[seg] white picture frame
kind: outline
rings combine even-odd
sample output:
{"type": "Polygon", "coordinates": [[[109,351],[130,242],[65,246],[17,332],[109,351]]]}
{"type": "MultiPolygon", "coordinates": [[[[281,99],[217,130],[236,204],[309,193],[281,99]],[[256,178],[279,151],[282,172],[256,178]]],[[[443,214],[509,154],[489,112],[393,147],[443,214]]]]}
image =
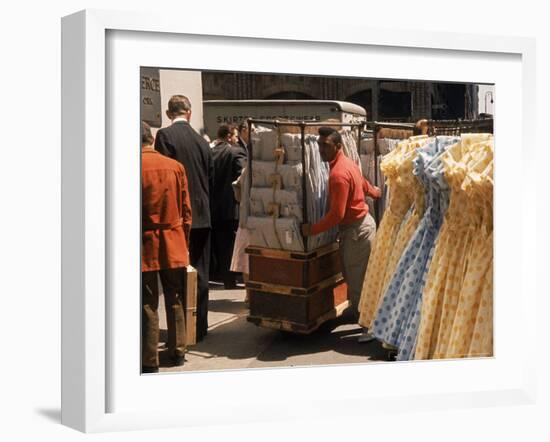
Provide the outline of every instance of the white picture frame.
{"type": "MultiPolygon", "coordinates": [[[[321,27],[278,27],[259,23],[237,29],[221,25],[215,20],[188,20],[184,30],[178,18],[163,15],[87,10],[62,18],[62,411],[62,423],[84,432],[205,425],[214,422],[253,422],[265,420],[373,413],[510,404],[532,404],[535,400],[535,360],[529,358],[516,363],[506,357],[506,345],[513,345],[513,337],[496,324],[495,346],[502,345],[493,360],[416,362],[408,364],[372,364],[368,367],[368,377],[381,379],[389,373],[397,378],[422,379],[430,369],[440,377],[427,390],[421,380],[418,389],[407,389],[400,383],[384,390],[353,388],[354,382],[367,370],[365,366],[241,371],[226,373],[190,374],[139,377],[139,360],[131,361],[137,370],[122,370],[134,382],[118,395],[120,403],[140,402],[136,408],[114,406],[109,395],[125,381],[112,363],[122,357],[114,353],[110,340],[120,307],[111,310],[114,304],[108,293],[119,283],[113,283],[112,264],[117,259],[110,244],[120,240],[112,236],[119,230],[110,228],[114,216],[112,172],[116,162],[110,147],[118,142],[117,135],[108,131],[106,122],[118,116],[108,105],[116,73],[107,68],[121,53],[108,44],[109,34],[139,36],[142,42],[165,37],[174,45],[188,38],[199,44],[205,39],[226,37],[249,47],[265,44],[276,50],[293,48],[329,51],[336,47],[343,51],[416,51],[420,57],[469,56],[482,64],[485,56],[501,56],[520,70],[509,85],[520,78],[519,92],[496,85],[495,135],[498,151],[508,141],[499,137],[510,122],[505,108],[498,108],[509,92],[510,100],[519,100],[515,124],[522,129],[517,135],[516,159],[520,159],[519,182],[534,169],[535,40],[524,38],[372,29],[340,26],[329,33],[321,27]],[[212,404],[207,416],[200,410],[182,406],[169,412],[156,404],[148,408],[143,397],[149,394],[162,394],[169,387],[178,392],[184,379],[198,385],[205,382],[213,389],[227,389],[236,393],[230,403],[236,413],[225,417],[223,409],[229,403],[212,404]],[[319,376],[329,380],[339,378],[339,370],[345,370],[342,392],[333,392],[331,396],[313,395],[319,376]],[[272,394],[251,403],[254,386],[265,385],[267,380],[275,386],[272,394]],[[489,377],[494,369],[504,374],[490,383],[473,383],[474,372],[489,377]],[[309,396],[301,403],[295,390],[285,391],[279,387],[298,382],[309,396]],[[440,373],[462,373],[463,378],[444,381],[440,373]],[[141,390],[132,398],[128,389],[132,386],[141,390]],[[245,384],[249,389],[237,390],[245,384]]],[[[522,186],[510,190],[499,176],[509,176],[512,164],[503,160],[510,153],[503,149],[501,165],[497,163],[495,205],[497,212],[504,193],[520,201],[518,240],[513,249],[521,265],[520,276],[506,286],[509,257],[496,254],[494,270],[504,269],[495,285],[498,308],[500,292],[503,306],[511,290],[520,294],[518,304],[521,313],[514,326],[521,326],[525,353],[533,352],[536,324],[530,318],[536,316],[535,267],[528,264],[528,256],[535,254],[535,195],[522,186]]],[[[495,215],[496,251],[507,226],[495,215]]],[[[135,292],[136,306],[129,309],[139,323],[139,295],[135,292]]],[[[241,66],[229,59],[224,66],[239,70],[241,66]]],[[[174,66],[198,69],[205,66],[183,66],[178,59],[174,66]]],[[[130,327],[138,343],[139,329],[130,327]]],[[[189,384],[188,397],[197,397],[189,384]]],[[[422,73],[422,64],[412,67],[422,73]]],[[[257,70],[269,71],[267,64],[257,70]]],[[[137,129],[139,121],[130,119],[137,129]]],[[[135,164],[129,166],[135,173],[135,164]]]]}

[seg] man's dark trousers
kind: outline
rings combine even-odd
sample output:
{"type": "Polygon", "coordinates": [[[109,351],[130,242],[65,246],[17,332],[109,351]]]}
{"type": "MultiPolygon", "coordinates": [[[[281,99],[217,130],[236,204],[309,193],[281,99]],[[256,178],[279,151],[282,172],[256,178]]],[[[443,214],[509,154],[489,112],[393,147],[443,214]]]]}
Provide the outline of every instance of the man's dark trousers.
{"type": "Polygon", "coordinates": [[[214,222],[212,232],[212,254],[218,259],[218,273],[222,280],[226,289],[235,288],[236,278],[236,274],[230,271],[231,262],[232,258],[238,224],[238,220],[226,220],[218,222],[214,222]]]}
{"type": "Polygon", "coordinates": [[[211,228],[200,228],[194,229],[192,228],[190,234],[190,244],[189,249],[191,265],[197,270],[197,329],[196,338],[198,343],[207,334],[208,324],[209,279],[211,232],[211,228]]]}

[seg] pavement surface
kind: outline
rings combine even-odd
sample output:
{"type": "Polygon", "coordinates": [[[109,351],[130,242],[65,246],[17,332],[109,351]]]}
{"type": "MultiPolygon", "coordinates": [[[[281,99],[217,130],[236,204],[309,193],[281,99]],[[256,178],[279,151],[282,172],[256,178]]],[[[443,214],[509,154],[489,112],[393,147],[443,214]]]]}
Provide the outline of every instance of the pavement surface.
{"type": "Polygon", "coordinates": [[[203,371],[251,368],[304,366],[379,362],[387,360],[387,353],[376,340],[366,343],[356,342],[362,330],[348,314],[323,324],[320,329],[307,336],[292,334],[257,326],[247,321],[248,309],[244,301],[245,290],[218,290],[214,288],[210,289],[208,334],[202,341],[188,348],[185,365],[176,367],[171,366],[163,341],[166,339],[166,323],[163,298],[160,302],[159,311],[161,332],[160,355],[160,372],[203,371]]]}

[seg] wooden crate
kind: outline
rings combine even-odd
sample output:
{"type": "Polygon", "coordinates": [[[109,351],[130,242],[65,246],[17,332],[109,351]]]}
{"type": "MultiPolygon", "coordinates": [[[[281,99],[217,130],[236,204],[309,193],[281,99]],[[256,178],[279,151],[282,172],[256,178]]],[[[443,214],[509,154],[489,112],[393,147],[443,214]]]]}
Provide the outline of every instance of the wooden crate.
{"type": "Polygon", "coordinates": [[[245,249],[249,256],[249,262],[250,272],[249,279],[254,282],[288,286],[298,288],[309,288],[341,272],[340,260],[337,242],[311,252],[293,252],[255,247],[249,247],[245,249]]]}
{"type": "Polygon", "coordinates": [[[347,297],[347,286],[341,278],[337,283],[304,294],[282,293],[250,289],[249,296],[250,313],[247,320],[261,326],[308,334],[314,331],[323,323],[340,315],[349,304],[347,297]]]}
{"type": "Polygon", "coordinates": [[[247,320],[260,326],[307,334],[315,330],[324,322],[340,315],[349,304],[347,297],[347,287],[342,276],[337,243],[309,253],[300,253],[249,247],[250,278],[246,285],[249,293],[249,303],[250,313],[247,320]]]}
{"type": "Polygon", "coordinates": [[[196,343],[196,339],[197,299],[197,271],[191,266],[187,266],[186,295],[185,317],[186,321],[186,345],[192,345],[196,343]]]}

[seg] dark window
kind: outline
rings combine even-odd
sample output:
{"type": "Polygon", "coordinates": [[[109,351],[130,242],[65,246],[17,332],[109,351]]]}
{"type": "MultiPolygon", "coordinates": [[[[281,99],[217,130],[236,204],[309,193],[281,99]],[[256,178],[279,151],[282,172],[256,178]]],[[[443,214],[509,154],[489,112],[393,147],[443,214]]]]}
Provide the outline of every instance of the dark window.
{"type": "Polygon", "coordinates": [[[381,120],[396,119],[408,119],[412,116],[411,97],[411,92],[397,92],[381,89],[379,95],[379,117],[381,120]]]}
{"type": "Polygon", "coordinates": [[[433,85],[432,106],[432,118],[438,120],[465,118],[465,84],[445,84],[441,83],[433,85]]]}

